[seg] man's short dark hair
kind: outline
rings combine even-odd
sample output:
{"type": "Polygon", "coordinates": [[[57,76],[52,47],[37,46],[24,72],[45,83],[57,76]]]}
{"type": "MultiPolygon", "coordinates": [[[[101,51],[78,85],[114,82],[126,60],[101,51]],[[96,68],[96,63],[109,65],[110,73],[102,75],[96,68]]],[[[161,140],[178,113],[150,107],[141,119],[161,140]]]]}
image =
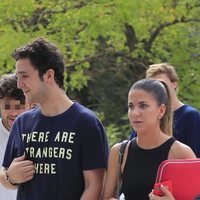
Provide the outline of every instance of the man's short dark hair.
{"type": "Polygon", "coordinates": [[[55,44],[43,38],[38,38],[31,43],[30,43],[15,50],[12,55],[15,60],[24,59],[28,58],[35,69],[38,70],[40,79],[43,80],[43,76],[46,72],[49,69],[53,69],[55,73],[55,80],[58,85],[60,88],[64,88],[64,71],[65,67],[62,54],[59,51],[55,44]]]}
{"type": "Polygon", "coordinates": [[[17,78],[16,74],[6,74],[2,76],[0,80],[0,99],[5,98],[9,98],[17,100],[20,100],[21,104],[25,104],[25,97],[23,91],[17,87],[17,78]]]}

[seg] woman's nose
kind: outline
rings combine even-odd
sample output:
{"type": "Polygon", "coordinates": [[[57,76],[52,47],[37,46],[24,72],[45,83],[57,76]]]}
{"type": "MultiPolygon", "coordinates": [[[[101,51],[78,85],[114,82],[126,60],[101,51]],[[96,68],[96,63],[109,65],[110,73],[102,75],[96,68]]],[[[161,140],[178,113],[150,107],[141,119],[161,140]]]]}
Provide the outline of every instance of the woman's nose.
{"type": "Polygon", "coordinates": [[[139,109],[135,108],[130,111],[129,112],[132,118],[133,117],[134,118],[139,116],[140,114],[140,113],[139,109]]]}

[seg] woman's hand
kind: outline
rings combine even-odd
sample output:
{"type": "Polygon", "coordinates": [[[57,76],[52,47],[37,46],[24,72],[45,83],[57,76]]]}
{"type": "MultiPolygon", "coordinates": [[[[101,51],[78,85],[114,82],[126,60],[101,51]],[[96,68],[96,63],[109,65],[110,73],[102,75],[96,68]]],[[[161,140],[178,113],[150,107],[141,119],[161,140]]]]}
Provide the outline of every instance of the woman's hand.
{"type": "Polygon", "coordinates": [[[164,194],[164,196],[158,196],[154,194],[153,195],[153,190],[149,195],[150,200],[175,200],[171,193],[170,192],[165,186],[161,185],[160,188],[164,194]]]}

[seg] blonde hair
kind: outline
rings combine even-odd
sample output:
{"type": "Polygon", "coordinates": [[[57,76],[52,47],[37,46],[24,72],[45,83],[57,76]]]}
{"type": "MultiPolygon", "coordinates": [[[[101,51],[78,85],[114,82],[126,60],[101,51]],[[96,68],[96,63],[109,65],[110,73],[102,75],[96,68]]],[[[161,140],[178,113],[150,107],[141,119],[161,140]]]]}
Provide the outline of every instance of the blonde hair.
{"type": "Polygon", "coordinates": [[[147,78],[151,78],[159,74],[166,74],[167,76],[171,81],[172,82],[178,82],[179,78],[174,67],[174,66],[170,65],[172,64],[166,63],[161,63],[157,64],[154,64],[149,66],[149,67],[146,71],[146,76],[147,78]]]}

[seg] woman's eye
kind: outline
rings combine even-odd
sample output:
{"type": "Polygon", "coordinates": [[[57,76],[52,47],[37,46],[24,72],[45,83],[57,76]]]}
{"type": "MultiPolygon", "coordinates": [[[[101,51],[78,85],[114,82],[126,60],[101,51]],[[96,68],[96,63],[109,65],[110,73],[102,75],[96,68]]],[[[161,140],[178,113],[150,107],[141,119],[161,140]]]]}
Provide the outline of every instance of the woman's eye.
{"type": "Polygon", "coordinates": [[[143,108],[147,108],[149,106],[146,104],[141,104],[140,107],[143,108]]]}
{"type": "Polygon", "coordinates": [[[132,104],[128,104],[128,107],[129,109],[133,109],[134,107],[132,104]]]}

